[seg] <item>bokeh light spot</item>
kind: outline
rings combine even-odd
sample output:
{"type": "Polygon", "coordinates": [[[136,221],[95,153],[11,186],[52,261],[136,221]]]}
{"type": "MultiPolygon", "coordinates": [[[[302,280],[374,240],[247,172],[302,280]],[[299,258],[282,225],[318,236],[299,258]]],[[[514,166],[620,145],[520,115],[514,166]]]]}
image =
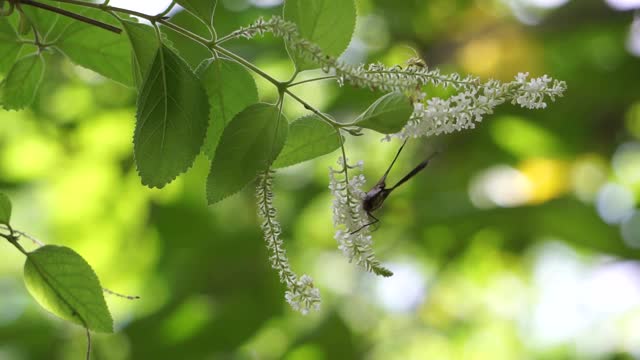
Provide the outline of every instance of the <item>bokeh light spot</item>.
{"type": "Polygon", "coordinates": [[[634,211],[633,215],[623,221],[621,225],[621,234],[624,241],[627,245],[633,248],[640,248],[640,211],[634,211]]]}
{"type": "Polygon", "coordinates": [[[376,296],[379,303],[385,308],[390,311],[403,312],[408,312],[418,307],[422,302],[426,295],[426,281],[425,277],[417,267],[408,263],[389,264],[390,269],[395,274],[388,278],[379,278],[376,282],[376,296]]]}
{"type": "Polygon", "coordinates": [[[629,189],[619,184],[613,183],[608,183],[601,187],[598,193],[596,207],[599,215],[607,224],[616,224],[621,222],[633,213],[634,205],[634,195],[629,189]]]}
{"type": "Polygon", "coordinates": [[[573,190],[578,199],[588,203],[594,200],[599,189],[607,181],[608,175],[608,167],[605,161],[597,155],[588,155],[578,158],[574,163],[571,170],[571,181],[573,190]]]}
{"type": "Polygon", "coordinates": [[[473,178],[470,184],[469,191],[469,196],[475,207],[482,208],[489,208],[497,206],[502,207],[513,207],[522,205],[526,203],[531,199],[533,188],[529,178],[519,171],[511,167],[504,165],[497,165],[482,172],[473,178]]]}
{"type": "Polygon", "coordinates": [[[561,142],[548,130],[524,118],[515,116],[503,116],[492,121],[490,129],[493,139],[497,145],[514,155],[520,158],[524,158],[534,156],[547,156],[561,154],[563,151],[561,142]]]}
{"type": "Polygon", "coordinates": [[[640,143],[636,142],[631,143],[626,143],[619,146],[614,155],[612,161],[612,166],[619,181],[624,184],[632,187],[640,183],[640,143]]]}
{"type": "Polygon", "coordinates": [[[622,11],[640,8],[640,0],[606,0],[607,4],[611,7],[617,10],[621,10],[622,11]]]}
{"type": "Polygon", "coordinates": [[[536,158],[534,159],[528,159],[519,166],[520,171],[527,177],[531,185],[531,191],[529,201],[531,203],[541,203],[557,197],[565,193],[569,185],[569,167],[565,162],[558,160],[550,159],[536,158]]]}
{"type": "Polygon", "coordinates": [[[632,24],[630,28],[628,37],[627,42],[627,50],[633,55],[640,57],[640,17],[636,17],[632,24]]]}

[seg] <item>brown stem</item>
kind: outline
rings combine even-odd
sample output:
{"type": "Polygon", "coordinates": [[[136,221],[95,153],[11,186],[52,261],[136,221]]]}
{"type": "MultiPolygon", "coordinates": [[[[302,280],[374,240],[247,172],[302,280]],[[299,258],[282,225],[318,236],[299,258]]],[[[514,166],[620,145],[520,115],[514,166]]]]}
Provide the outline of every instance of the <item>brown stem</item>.
{"type": "Polygon", "coordinates": [[[34,1],[32,0],[19,0],[20,4],[28,5],[39,8],[72,18],[79,21],[101,28],[105,30],[119,34],[123,31],[119,28],[90,18],[89,18],[70,11],[34,1]]]}

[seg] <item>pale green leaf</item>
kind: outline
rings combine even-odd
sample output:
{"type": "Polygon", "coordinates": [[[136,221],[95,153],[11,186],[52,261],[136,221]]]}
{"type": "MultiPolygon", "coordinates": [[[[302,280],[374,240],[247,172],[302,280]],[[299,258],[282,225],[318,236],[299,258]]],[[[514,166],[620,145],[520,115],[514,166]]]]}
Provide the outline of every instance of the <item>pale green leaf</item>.
{"type": "Polygon", "coordinates": [[[338,132],[329,124],[324,121],[314,114],[300,118],[290,124],[287,140],[280,154],[273,164],[274,168],[286,167],[318,157],[332,152],[340,147],[340,140],[338,132]]]}
{"type": "Polygon", "coordinates": [[[249,72],[241,65],[234,61],[222,59],[218,59],[209,63],[207,67],[202,67],[199,72],[200,77],[206,89],[209,99],[209,103],[211,107],[210,116],[210,122],[203,150],[210,158],[213,158],[220,138],[226,125],[230,122],[233,117],[248,106],[258,102],[258,93],[255,81],[249,72]]]}
{"type": "Polygon", "coordinates": [[[392,134],[400,131],[408,121],[413,111],[413,107],[409,98],[405,95],[399,92],[393,92],[384,95],[378,99],[363,113],[355,120],[354,125],[373,130],[385,134],[392,134]]]}
{"type": "Polygon", "coordinates": [[[185,9],[193,14],[203,21],[208,26],[213,26],[213,19],[217,1],[215,0],[179,0],[175,1],[185,9]]]}
{"type": "Polygon", "coordinates": [[[103,332],[113,332],[113,321],[105,301],[101,285],[98,278],[92,268],[81,256],[71,249],[66,247],[48,245],[40,248],[28,254],[24,269],[24,278],[27,289],[42,307],[63,319],[80,325],[94,331],[103,332]]]}
{"type": "Polygon", "coordinates": [[[33,101],[42,79],[45,71],[45,62],[43,58],[40,54],[32,54],[21,58],[14,63],[1,85],[0,92],[0,101],[5,109],[10,110],[18,110],[30,105],[33,101]]]}
{"type": "Polygon", "coordinates": [[[134,82],[138,87],[143,84],[145,77],[151,66],[157,52],[159,44],[155,32],[151,26],[130,21],[122,21],[121,23],[129,38],[131,46],[133,73],[134,82]]]}
{"type": "Polygon", "coordinates": [[[138,95],[137,110],[137,119],[134,137],[134,153],[138,171],[144,185],[161,188],[189,168],[202,147],[208,124],[209,105],[206,92],[198,79],[185,62],[164,45],[158,49],[150,70],[138,95]]]}
{"type": "Polygon", "coordinates": [[[256,178],[259,172],[266,170],[281,151],[287,138],[288,124],[286,119],[274,105],[259,103],[251,105],[235,116],[224,130],[213,160],[207,182],[207,196],[209,204],[215,203],[239,191],[247,184],[256,178]]]}
{"type": "Polygon", "coordinates": [[[23,45],[18,41],[20,40],[18,35],[7,19],[7,17],[0,17],[0,54],[3,54],[0,57],[0,73],[4,73],[9,70],[15,61],[23,45]]]}
{"type": "MultiPolygon", "coordinates": [[[[78,21],[70,21],[60,31],[60,35],[56,37],[55,45],[75,63],[98,73],[106,77],[128,86],[133,86],[133,79],[131,49],[128,37],[124,34],[119,34],[91,25],[78,21]]],[[[119,26],[120,24],[114,17],[100,10],[88,8],[75,8],[74,12],[110,25],[119,26]]],[[[60,23],[69,21],[65,19],[60,23]]],[[[56,26],[56,31],[61,27],[56,26]]]]}
{"type": "MultiPolygon", "coordinates": [[[[354,0],[286,0],[284,8],[284,18],[296,24],[302,37],[319,46],[325,54],[337,57],[348,47],[355,28],[356,20],[356,10],[354,0]]],[[[291,51],[290,52],[298,70],[305,70],[320,67],[299,57],[291,51]]]]}
{"type": "Polygon", "coordinates": [[[6,194],[2,193],[0,193],[0,223],[3,224],[9,224],[11,216],[12,208],[12,204],[10,199],[6,194]]]}

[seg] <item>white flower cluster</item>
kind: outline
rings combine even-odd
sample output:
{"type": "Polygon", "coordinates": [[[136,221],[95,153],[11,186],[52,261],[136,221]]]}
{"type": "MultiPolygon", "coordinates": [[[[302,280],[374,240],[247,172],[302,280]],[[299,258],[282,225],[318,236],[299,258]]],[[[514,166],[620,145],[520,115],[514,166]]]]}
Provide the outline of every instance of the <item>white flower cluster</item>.
{"type": "Polygon", "coordinates": [[[348,169],[362,171],[363,165],[362,161],[351,167],[342,156],[338,160],[338,169],[329,168],[330,183],[329,188],[334,196],[333,207],[333,222],[336,229],[335,238],[339,244],[339,248],[349,260],[369,271],[382,276],[391,276],[392,272],[382,266],[376,258],[374,253],[370,226],[366,226],[369,222],[369,218],[361,206],[365,193],[362,188],[366,181],[364,175],[358,174],[349,178],[348,169]]]}
{"type": "Polygon", "coordinates": [[[507,102],[529,109],[544,109],[547,105],[547,100],[562,96],[567,87],[565,82],[552,79],[546,75],[538,78],[528,79],[528,73],[519,73],[515,80],[507,83],[493,80],[484,83],[477,77],[472,76],[462,77],[455,73],[447,75],[443,74],[437,69],[431,70],[421,61],[409,61],[406,67],[397,66],[387,67],[381,64],[374,64],[354,66],[341,63],[335,58],[324,54],[318,46],[300,37],[296,25],[279,17],[274,17],[268,20],[259,19],[253,24],[230,35],[250,38],[268,32],[285,39],[289,48],[295,51],[297,55],[319,66],[325,73],[334,73],[340,85],[347,82],[352,85],[385,92],[402,91],[411,94],[414,101],[414,113],[404,129],[394,136],[402,138],[429,136],[472,128],[487,115],[492,114],[495,107],[507,102]],[[452,88],[461,92],[447,99],[434,97],[428,99],[421,89],[426,84],[452,88]]]}
{"type": "Polygon", "coordinates": [[[495,107],[507,102],[529,109],[542,109],[547,107],[546,99],[555,101],[556,97],[561,97],[566,89],[566,85],[563,81],[554,80],[545,75],[541,77],[528,80],[528,73],[519,73],[513,82],[503,83],[496,80],[491,80],[477,87],[472,87],[447,99],[443,99],[436,97],[426,99],[426,94],[422,93],[416,97],[414,104],[414,111],[409,121],[402,131],[394,135],[401,138],[429,136],[474,128],[476,123],[481,122],[484,116],[493,113],[495,107]]]}
{"type": "Polygon", "coordinates": [[[347,82],[354,86],[387,92],[396,91],[413,91],[417,88],[429,83],[442,86],[450,86],[456,89],[466,89],[478,86],[480,82],[478,78],[470,76],[463,78],[459,74],[442,75],[438,69],[431,70],[422,63],[417,62],[404,68],[399,66],[387,67],[379,63],[374,64],[353,66],[339,62],[335,57],[324,54],[320,47],[300,36],[296,25],[279,17],[275,16],[267,20],[260,18],[247,27],[243,27],[222,39],[237,37],[251,38],[268,32],[284,39],[289,47],[301,57],[317,65],[326,73],[335,73],[340,86],[347,82]]]}
{"type": "Polygon", "coordinates": [[[319,290],[314,287],[312,278],[306,275],[299,277],[290,269],[289,263],[281,237],[281,227],[276,218],[277,212],[273,204],[272,177],[273,173],[270,170],[259,176],[256,194],[258,202],[258,212],[263,221],[261,226],[263,231],[266,244],[271,254],[270,259],[272,267],[278,272],[280,280],[286,287],[285,299],[293,309],[306,315],[311,309],[318,310],[321,302],[319,290]]]}

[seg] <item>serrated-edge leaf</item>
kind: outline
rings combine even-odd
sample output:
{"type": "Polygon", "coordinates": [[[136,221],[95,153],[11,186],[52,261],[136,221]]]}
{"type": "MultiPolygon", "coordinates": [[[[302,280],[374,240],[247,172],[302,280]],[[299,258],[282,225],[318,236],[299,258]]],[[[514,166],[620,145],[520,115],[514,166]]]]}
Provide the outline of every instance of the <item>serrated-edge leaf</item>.
{"type": "Polygon", "coordinates": [[[12,211],[12,204],[10,198],[5,194],[0,192],[0,224],[4,224],[8,225],[10,222],[11,215],[12,211]]]}
{"type": "Polygon", "coordinates": [[[400,132],[409,119],[413,111],[410,99],[401,92],[391,92],[380,97],[364,112],[355,120],[353,124],[361,127],[366,128],[385,134],[390,134],[400,132]]]}
{"type": "Polygon", "coordinates": [[[153,28],[147,25],[130,21],[120,20],[128,36],[132,49],[132,59],[133,75],[134,81],[137,87],[141,86],[145,78],[147,73],[150,69],[156,54],[159,45],[153,28]]]}
{"type": "Polygon", "coordinates": [[[161,188],[189,168],[202,147],[208,125],[209,105],[206,92],[199,80],[184,61],[163,45],[158,50],[151,68],[147,75],[138,97],[136,126],[134,136],[134,154],[138,171],[144,185],[161,188]]]}
{"type": "Polygon", "coordinates": [[[274,105],[263,103],[257,103],[248,107],[236,115],[224,130],[212,163],[207,182],[207,198],[209,204],[214,204],[240,191],[249,183],[256,178],[259,173],[269,168],[282,149],[286,141],[288,130],[288,123],[284,115],[274,105]]]}
{"type": "Polygon", "coordinates": [[[44,76],[45,68],[45,62],[43,57],[38,53],[34,53],[23,57],[16,61],[3,81],[0,91],[0,100],[4,109],[9,110],[19,110],[31,104],[35,98],[39,86],[44,76]]]}
{"type": "Polygon", "coordinates": [[[285,144],[277,159],[273,163],[272,168],[281,168],[290,166],[322,156],[332,152],[340,147],[340,140],[338,132],[329,124],[324,121],[314,114],[299,118],[289,125],[289,133],[285,144]]]}
{"type": "MultiPolygon", "coordinates": [[[[298,26],[298,30],[301,37],[317,45],[328,55],[337,57],[345,51],[352,39],[355,29],[357,12],[354,0],[286,0],[283,10],[283,16],[285,20],[292,21],[298,26]],[[306,21],[309,17],[314,18],[306,21]],[[322,26],[324,22],[329,22],[322,26]]],[[[299,71],[318,68],[318,64],[312,64],[300,57],[293,51],[287,47],[290,56],[299,71]]]]}
{"type": "Polygon", "coordinates": [[[10,69],[10,68],[15,61],[22,47],[19,36],[13,27],[9,22],[6,17],[0,17],[0,53],[3,56],[0,56],[0,72],[4,72],[10,69]]]}
{"type": "Polygon", "coordinates": [[[105,300],[99,279],[89,264],[77,253],[68,247],[48,245],[28,253],[24,268],[24,277],[26,286],[31,295],[47,310],[63,319],[80,325],[94,331],[103,332],[113,332],[113,321],[105,300]]]}
{"type": "Polygon", "coordinates": [[[210,62],[206,68],[199,69],[199,73],[208,95],[210,107],[209,124],[203,150],[210,158],[214,158],[215,151],[225,127],[233,118],[237,114],[250,105],[258,102],[258,90],[254,79],[248,71],[241,65],[234,61],[220,58],[210,62]]]}

